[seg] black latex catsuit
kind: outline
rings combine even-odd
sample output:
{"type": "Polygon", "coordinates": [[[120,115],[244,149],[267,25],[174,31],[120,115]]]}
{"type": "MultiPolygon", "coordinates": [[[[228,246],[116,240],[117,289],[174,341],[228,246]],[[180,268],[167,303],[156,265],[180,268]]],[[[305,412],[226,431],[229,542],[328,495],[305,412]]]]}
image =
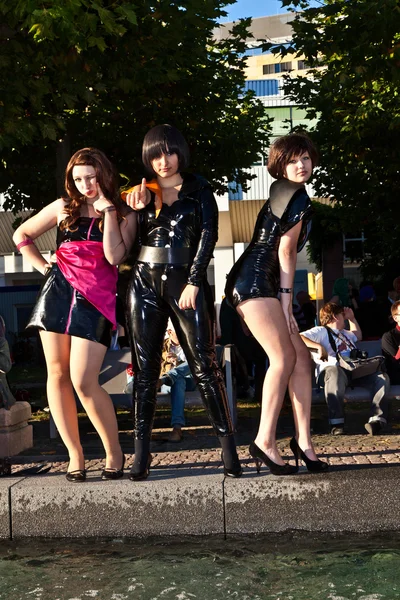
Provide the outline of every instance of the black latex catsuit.
{"type": "Polygon", "coordinates": [[[151,262],[142,259],[140,254],[134,266],[127,296],[127,320],[133,349],[132,358],[135,370],[134,400],[135,414],[135,438],[144,439],[150,436],[155,412],[157,383],[160,373],[162,348],[167,322],[170,317],[200,392],[211,422],[218,436],[229,436],[233,431],[222,374],[216,363],[214,340],[214,311],[212,294],[206,278],[206,272],[218,235],[218,210],[209,182],[198,176],[185,174],[178,198],[171,206],[163,205],[157,219],[155,213],[154,195],[147,207],[138,213],[138,241],[141,247],[162,248],[161,254],[171,252],[169,259],[157,257],[151,262]],[[196,309],[180,309],[178,303],[181,293],[187,284],[198,286],[199,290],[196,300],[196,309]]]}

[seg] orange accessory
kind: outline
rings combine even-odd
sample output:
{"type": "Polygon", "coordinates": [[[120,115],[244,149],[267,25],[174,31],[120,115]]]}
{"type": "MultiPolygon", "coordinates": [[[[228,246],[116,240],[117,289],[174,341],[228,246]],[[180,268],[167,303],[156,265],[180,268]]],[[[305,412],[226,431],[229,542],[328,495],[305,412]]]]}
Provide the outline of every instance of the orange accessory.
{"type": "MultiPolygon", "coordinates": [[[[154,179],[149,182],[146,182],[146,188],[155,193],[155,197],[156,217],[157,218],[161,210],[162,206],[162,190],[158,183],[156,179],[154,179]]],[[[121,200],[126,201],[127,194],[133,192],[140,191],[141,184],[139,184],[122,192],[121,193],[121,200]]]]}

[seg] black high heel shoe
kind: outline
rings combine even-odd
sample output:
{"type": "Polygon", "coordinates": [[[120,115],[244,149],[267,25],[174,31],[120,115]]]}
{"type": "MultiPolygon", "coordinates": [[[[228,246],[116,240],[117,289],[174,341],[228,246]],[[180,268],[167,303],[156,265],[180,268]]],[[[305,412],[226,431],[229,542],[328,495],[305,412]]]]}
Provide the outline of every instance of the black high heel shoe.
{"type": "Polygon", "coordinates": [[[315,461],[308,458],[298,444],[297,440],[293,437],[290,442],[290,447],[295,457],[296,467],[298,467],[299,458],[301,459],[310,473],[317,473],[327,471],[329,467],[329,463],[319,460],[319,459],[315,461]]]}
{"type": "Polygon", "coordinates": [[[135,471],[135,466],[134,464],[132,468],[129,475],[129,479],[132,481],[139,481],[147,479],[149,475],[150,467],[152,460],[152,456],[149,452],[147,462],[145,469],[141,471],[135,471]]]}
{"type": "Polygon", "coordinates": [[[221,459],[223,463],[224,467],[224,475],[230,477],[234,478],[238,478],[242,476],[243,472],[240,462],[237,456],[234,462],[233,468],[228,468],[225,466],[224,459],[224,455],[222,450],[221,455],[221,459]]]}
{"type": "Polygon", "coordinates": [[[86,480],[86,469],[82,469],[84,470],[80,470],[68,471],[66,474],[66,479],[70,482],[85,482],[86,480]]]}
{"type": "Polygon", "coordinates": [[[116,480],[123,477],[124,473],[124,467],[126,458],[124,454],[121,468],[119,469],[105,468],[102,472],[101,479],[104,480],[116,480]]]}
{"type": "Polygon", "coordinates": [[[274,462],[253,442],[249,445],[249,451],[250,455],[254,458],[256,463],[257,473],[260,473],[261,463],[264,463],[270,470],[271,474],[279,476],[295,474],[298,470],[297,465],[296,467],[292,466],[287,463],[283,465],[279,465],[274,462]]]}

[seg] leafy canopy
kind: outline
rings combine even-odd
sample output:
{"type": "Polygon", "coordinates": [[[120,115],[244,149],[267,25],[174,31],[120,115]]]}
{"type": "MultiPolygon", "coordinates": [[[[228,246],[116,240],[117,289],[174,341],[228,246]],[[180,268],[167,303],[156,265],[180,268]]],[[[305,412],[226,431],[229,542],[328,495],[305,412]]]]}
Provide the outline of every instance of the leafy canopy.
{"type": "Polygon", "coordinates": [[[0,192],[7,192],[8,207],[19,208],[23,197],[26,207],[39,207],[56,198],[55,170],[78,148],[91,145],[101,148],[116,164],[125,181],[137,182],[144,175],[141,160],[141,142],[146,131],[155,124],[169,122],[180,128],[191,146],[193,169],[208,177],[219,191],[223,190],[226,178],[245,185],[247,176],[242,170],[250,166],[268,141],[269,123],[261,103],[255,99],[252,92],[244,93],[244,51],[250,20],[236,22],[229,40],[215,41],[213,31],[230,0],[138,0],[134,2],[97,0],[15,0],[0,0],[0,72],[2,95],[0,101],[0,192]]]}
{"type": "MultiPolygon", "coordinates": [[[[299,54],[303,54],[311,70],[312,77],[287,78],[286,90],[294,100],[306,108],[310,118],[319,117],[318,123],[310,133],[318,145],[322,156],[322,168],[317,172],[314,183],[318,195],[334,197],[340,210],[340,220],[346,231],[363,229],[367,237],[366,255],[362,264],[366,275],[378,275],[400,260],[400,204],[398,200],[400,185],[399,155],[400,151],[400,6],[399,0],[326,0],[314,9],[307,0],[283,0],[281,5],[301,10],[293,24],[293,46],[299,54]]],[[[291,49],[277,48],[284,54],[291,49]]]]}

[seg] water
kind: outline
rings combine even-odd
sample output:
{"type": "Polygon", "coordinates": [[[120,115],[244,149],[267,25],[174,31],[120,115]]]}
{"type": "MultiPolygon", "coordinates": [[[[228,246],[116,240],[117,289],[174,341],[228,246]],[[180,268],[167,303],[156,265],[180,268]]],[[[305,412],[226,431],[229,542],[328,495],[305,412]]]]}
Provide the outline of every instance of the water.
{"type": "Polygon", "coordinates": [[[154,541],[46,541],[0,542],[0,600],[86,600],[91,597],[100,600],[300,600],[394,600],[400,597],[400,535],[396,534],[373,537],[316,536],[309,534],[284,534],[258,538],[251,538],[154,541]]]}

